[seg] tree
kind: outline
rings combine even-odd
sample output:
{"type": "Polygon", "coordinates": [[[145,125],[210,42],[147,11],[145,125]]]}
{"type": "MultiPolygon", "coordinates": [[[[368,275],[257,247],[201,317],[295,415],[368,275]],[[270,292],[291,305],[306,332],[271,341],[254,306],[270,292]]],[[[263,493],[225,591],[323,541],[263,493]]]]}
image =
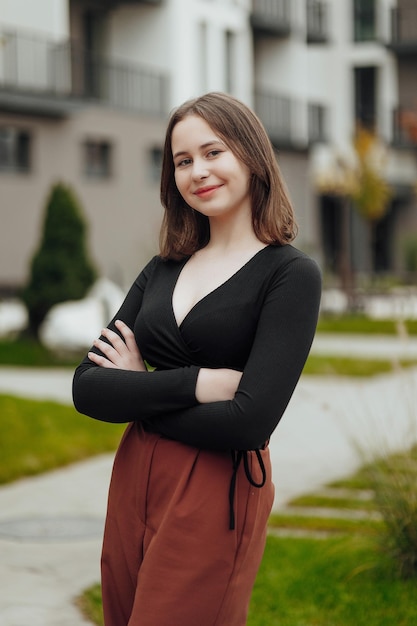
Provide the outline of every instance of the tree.
{"type": "Polygon", "coordinates": [[[351,198],[357,211],[364,219],[368,227],[368,240],[369,270],[373,272],[372,252],[375,244],[375,226],[386,214],[391,196],[391,189],[382,174],[384,163],[384,151],[381,144],[373,133],[359,125],[354,138],[354,145],[357,161],[355,183],[351,190],[351,198]]]}
{"type": "Polygon", "coordinates": [[[37,337],[41,325],[52,306],[61,302],[83,298],[96,277],[96,271],[88,256],[86,248],[86,227],[79,204],[70,188],[60,182],[52,187],[46,206],[43,230],[39,247],[32,258],[28,283],[23,290],[21,296],[28,310],[29,324],[29,332],[37,337]]]}
{"type": "Polygon", "coordinates": [[[316,186],[321,193],[338,198],[341,212],[341,231],[339,257],[339,269],[341,285],[347,296],[351,307],[355,307],[354,282],[354,276],[350,251],[351,247],[350,212],[352,206],[363,217],[368,227],[368,247],[369,269],[373,270],[371,259],[374,242],[375,225],[385,214],[388,208],[391,195],[391,190],[383,175],[385,163],[385,151],[382,143],[374,133],[358,125],[352,144],[352,151],[348,151],[343,155],[332,154],[329,162],[325,168],[316,175],[316,186]]]}

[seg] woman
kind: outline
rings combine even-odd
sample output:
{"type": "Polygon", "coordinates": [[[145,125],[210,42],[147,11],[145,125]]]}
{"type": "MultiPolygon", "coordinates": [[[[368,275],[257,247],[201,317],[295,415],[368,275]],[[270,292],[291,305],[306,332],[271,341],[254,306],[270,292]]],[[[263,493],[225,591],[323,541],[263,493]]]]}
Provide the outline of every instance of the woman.
{"type": "Polygon", "coordinates": [[[153,258],[138,276],[119,311],[78,368],[74,378],[74,404],[79,411],[100,420],[129,423],[116,455],[110,489],[102,557],[102,590],[106,626],[243,626],[246,622],[249,599],[265,545],[267,520],[273,501],[268,442],[289,401],[305,363],[315,331],[320,299],[320,273],[314,262],[290,244],[296,233],[294,217],[269,139],[257,116],[237,99],[221,93],[210,93],[182,105],[173,113],[167,128],[162,171],[161,198],[165,210],[159,255],[153,258]],[[144,360],[152,367],[148,372],[144,360]]]}

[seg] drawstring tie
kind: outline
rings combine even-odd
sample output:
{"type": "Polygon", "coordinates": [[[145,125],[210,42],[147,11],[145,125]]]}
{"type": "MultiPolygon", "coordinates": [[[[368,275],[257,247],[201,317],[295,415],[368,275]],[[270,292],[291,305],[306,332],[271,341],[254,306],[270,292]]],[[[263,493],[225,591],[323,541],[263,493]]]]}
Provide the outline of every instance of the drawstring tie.
{"type": "Polygon", "coordinates": [[[233,467],[233,472],[230,484],[229,495],[229,529],[234,531],[235,527],[234,498],[236,486],[237,474],[239,468],[242,460],[243,459],[245,473],[248,480],[251,485],[257,488],[261,488],[265,485],[266,479],[266,469],[259,449],[255,449],[254,451],[256,455],[262,475],[262,479],[260,483],[257,483],[252,476],[249,466],[248,455],[249,450],[232,450],[231,452],[233,467]]]}

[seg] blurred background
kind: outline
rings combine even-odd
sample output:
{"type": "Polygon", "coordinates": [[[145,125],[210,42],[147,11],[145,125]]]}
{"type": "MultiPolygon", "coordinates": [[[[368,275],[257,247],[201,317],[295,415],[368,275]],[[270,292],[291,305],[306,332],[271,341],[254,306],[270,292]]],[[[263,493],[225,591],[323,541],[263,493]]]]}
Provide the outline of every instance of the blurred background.
{"type": "Polygon", "coordinates": [[[228,91],[254,108],[267,128],[294,203],[300,230],[296,245],[317,259],[323,270],[326,290],[323,307],[340,309],[370,306],[362,297],[395,287],[397,296],[416,283],[417,261],[417,5],[411,0],[36,0],[0,0],[0,296],[13,297],[29,281],[31,259],[40,242],[48,196],[58,182],[71,186],[88,227],[86,245],[98,275],[126,290],[148,258],[156,252],[161,214],[159,184],[163,136],[169,112],[186,99],[210,90],[228,91]]]}
{"type": "MultiPolygon", "coordinates": [[[[0,419],[0,524],[1,560],[0,623],[5,626],[86,626],[74,604],[74,597],[89,597],[99,575],[98,567],[107,489],[113,456],[124,426],[87,420],[72,408],[71,383],[74,367],[114,312],[143,265],[157,252],[160,220],[159,182],[164,135],[170,111],[187,99],[212,90],[230,92],[254,108],[268,131],[295,208],[300,232],[294,244],[316,259],[323,271],[324,287],[318,331],[299,386],[270,446],[277,492],[270,530],[268,546],[251,610],[249,626],[333,623],[339,626],[384,626],[416,624],[415,581],[417,574],[417,403],[417,1],[405,0],[0,0],[0,419]],[[406,583],[374,567],[375,549],[361,550],[370,528],[381,545],[390,549],[406,583]],[[372,470],[352,475],[365,461],[372,470]],[[344,545],[331,533],[345,533],[344,545]]],[[[96,584],[90,602],[100,613],[101,597],[96,584]]]]}

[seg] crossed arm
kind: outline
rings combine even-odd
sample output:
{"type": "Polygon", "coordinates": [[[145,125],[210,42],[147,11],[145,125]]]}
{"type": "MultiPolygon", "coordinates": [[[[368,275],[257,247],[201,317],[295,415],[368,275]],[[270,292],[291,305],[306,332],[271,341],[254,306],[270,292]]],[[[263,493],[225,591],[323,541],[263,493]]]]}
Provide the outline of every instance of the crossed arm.
{"type": "Polygon", "coordinates": [[[113,422],[126,422],[141,419],[162,435],[196,447],[215,449],[253,449],[259,447],[269,438],[282,416],[299,378],[314,335],[319,307],[321,281],[318,269],[313,262],[301,259],[287,265],[279,272],[264,301],[253,345],[243,373],[225,368],[211,369],[194,366],[148,372],[146,368],[132,332],[138,307],[131,307],[129,302],[140,303],[144,279],[139,278],[117,316],[103,332],[88,356],[78,368],[74,378],[74,404],[79,411],[97,419],[113,422]],[[117,377],[111,373],[119,369],[117,377]]]}
{"type": "MultiPolygon", "coordinates": [[[[109,328],[102,329],[102,336],[106,338],[109,343],[100,339],[94,340],[94,345],[105,356],[92,352],[88,352],[89,359],[99,367],[119,369],[140,372],[148,372],[131,329],[121,320],[116,320],[115,325],[121,334],[120,336],[109,328]]],[[[207,403],[221,401],[232,400],[236,392],[243,372],[225,368],[214,369],[206,368],[201,368],[198,373],[195,393],[198,403],[207,403]]]]}

